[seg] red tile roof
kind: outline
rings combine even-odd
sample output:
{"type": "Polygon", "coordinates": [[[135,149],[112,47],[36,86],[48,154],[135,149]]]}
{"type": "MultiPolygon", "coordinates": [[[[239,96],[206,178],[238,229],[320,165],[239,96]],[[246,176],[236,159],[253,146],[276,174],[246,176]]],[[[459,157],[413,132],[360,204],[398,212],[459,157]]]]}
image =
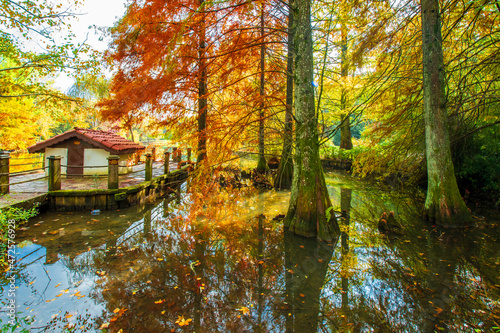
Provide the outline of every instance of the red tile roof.
{"type": "Polygon", "coordinates": [[[103,149],[113,154],[126,154],[135,152],[146,148],[142,145],[126,139],[114,133],[110,132],[89,129],[85,129],[76,127],[74,129],[55,136],[47,140],[38,143],[32,146],[28,147],[28,152],[33,153],[43,151],[45,148],[50,147],[71,138],[77,138],[87,142],[97,148],[103,149]]]}

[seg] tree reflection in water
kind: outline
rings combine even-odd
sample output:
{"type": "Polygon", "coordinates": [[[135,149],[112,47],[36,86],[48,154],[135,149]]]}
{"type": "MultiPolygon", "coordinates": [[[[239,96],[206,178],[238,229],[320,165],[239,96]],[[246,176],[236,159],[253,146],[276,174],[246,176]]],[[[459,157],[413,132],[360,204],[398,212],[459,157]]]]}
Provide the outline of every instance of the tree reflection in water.
{"type": "Polygon", "coordinates": [[[219,332],[445,332],[493,331],[499,320],[499,278],[500,237],[493,221],[463,232],[438,229],[421,224],[415,203],[403,194],[330,177],[330,194],[337,210],[342,212],[340,242],[326,243],[300,237],[284,232],[282,222],[270,218],[286,208],[287,194],[283,192],[262,194],[241,208],[238,201],[227,200],[227,193],[211,213],[206,207],[193,217],[189,213],[190,202],[163,202],[157,206],[146,206],[143,211],[123,211],[92,216],[70,214],[48,215],[38,218],[52,222],[43,229],[31,223],[30,229],[19,235],[19,252],[35,253],[20,261],[21,278],[18,297],[20,316],[28,315],[33,308],[37,327],[50,325],[54,331],[61,331],[65,325],[95,331],[104,324],[111,331],[167,332],[174,331],[219,332]],[[396,216],[406,228],[401,236],[379,235],[376,224],[381,212],[395,210],[396,216]],[[62,310],[59,322],[50,318],[62,310]],[[83,298],[71,297],[78,291],[87,296],[83,298]],[[59,297],[60,288],[71,290],[59,297]]]}

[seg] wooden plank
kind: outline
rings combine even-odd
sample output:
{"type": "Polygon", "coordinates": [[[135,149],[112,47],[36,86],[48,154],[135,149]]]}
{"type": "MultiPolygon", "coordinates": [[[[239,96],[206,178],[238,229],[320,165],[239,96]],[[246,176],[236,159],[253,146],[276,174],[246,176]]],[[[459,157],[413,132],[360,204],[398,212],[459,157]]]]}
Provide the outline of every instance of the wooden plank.
{"type": "Polygon", "coordinates": [[[86,197],[80,196],[79,196],[75,198],[75,206],[74,204],[75,211],[83,211],[85,210],[86,202],[86,197]]]}

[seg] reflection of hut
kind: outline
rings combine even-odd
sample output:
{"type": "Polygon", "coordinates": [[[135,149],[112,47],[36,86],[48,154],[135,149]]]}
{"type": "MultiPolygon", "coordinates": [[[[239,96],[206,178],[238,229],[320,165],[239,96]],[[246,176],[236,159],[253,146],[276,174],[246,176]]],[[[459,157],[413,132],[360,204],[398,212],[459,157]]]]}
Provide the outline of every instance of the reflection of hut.
{"type": "Polygon", "coordinates": [[[107,166],[108,164],[107,157],[111,155],[117,155],[120,157],[119,162],[120,167],[118,171],[122,174],[130,172],[132,168],[127,166],[127,161],[132,157],[135,152],[146,149],[142,145],[126,139],[114,133],[96,130],[86,129],[75,127],[74,129],[63,133],[27,148],[30,153],[45,152],[45,158],[54,155],[59,155],[62,157],[61,164],[65,166],[73,166],[68,168],[62,166],[61,173],[71,175],[85,175],[107,174],[108,170],[107,166]],[[104,166],[101,168],[95,168],[95,166],[104,166]],[[83,168],[85,167],[94,167],[92,168],[83,168]]]}

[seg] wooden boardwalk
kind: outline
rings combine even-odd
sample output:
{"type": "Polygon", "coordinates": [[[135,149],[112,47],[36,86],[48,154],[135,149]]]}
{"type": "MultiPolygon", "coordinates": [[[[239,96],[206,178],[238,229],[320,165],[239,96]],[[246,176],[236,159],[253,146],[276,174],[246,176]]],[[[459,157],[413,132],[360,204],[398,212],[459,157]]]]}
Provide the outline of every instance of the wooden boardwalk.
{"type": "MultiPolygon", "coordinates": [[[[31,199],[47,193],[48,189],[48,179],[43,179],[10,186],[10,193],[5,195],[0,195],[0,208],[12,205],[16,203],[31,199]]],[[[61,184],[61,190],[80,190],[103,189],[107,189],[107,177],[70,177],[66,178],[63,176],[61,184]]],[[[140,171],[145,169],[145,164],[140,164],[132,167],[132,173],[119,176],[119,187],[132,186],[141,183],[145,181],[145,173],[140,171]]],[[[44,177],[43,170],[38,173],[11,177],[10,182],[13,183],[44,177]]],[[[153,178],[162,175],[164,170],[163,161],[153,163],[153,178]]],[[[177,169],[177,163],[171,162],[169,168],[172,171],[177,169]]]]}

